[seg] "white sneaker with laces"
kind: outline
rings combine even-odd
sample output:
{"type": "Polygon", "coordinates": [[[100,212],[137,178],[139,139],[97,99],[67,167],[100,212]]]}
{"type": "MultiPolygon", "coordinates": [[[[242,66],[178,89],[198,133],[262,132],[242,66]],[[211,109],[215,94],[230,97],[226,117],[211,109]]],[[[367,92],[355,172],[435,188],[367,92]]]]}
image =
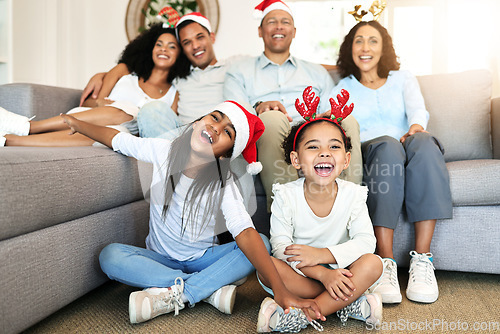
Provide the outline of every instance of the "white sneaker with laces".
{"type": "Polygon", "coordinates": [[[182,297],[184,286],[184,281],[179,277],[175,279],[175,284],[168,288],[151,288],[141,291],[133,292],[129,298],[129,310],[130,322],[134,324],[144,322],[160,315],[175,311],[175,315],[178,315],[179,311],[185,307],[182,297]]]}
{"type": "Polygon", "coordinates": [[[0,131],[6,134],[12,134],[20,136],[25,136],[29,134],[30,127],[29,118],[25,116],[19,115],[15,113],[8,111],[0,106],[0,131]]]}
{"type": "Polygon", "coordinates": [[[343,325],[345,325],[349,317],[355,319],[363,321],[368,324],[379,325],[382,321],[382,317],[383,309],[381,296],[377,293],[373,293],[369,294],[363,295],[353,302],[342,309],[336,312],[341,321],[343,325]]]}
{"type": "Polygon", "coordinates": [[[400,288],[398,281],[397,270],[397,266],[396,262],[392,259],[388,258],[383,258],[384,269],[382,277],[379,283],[374,286],[369,288],[369,293],[377,293],[381,295],[382,301],[384,303],[401,303],[402,299],[400,288]]]}
{"type": "Polygon", "coordinates": [[[216,308],[220,311],[226,314],[231,314],[233,309],[236,295],[236,285],[227,285],[220,288],[213,293],[207,298],[202,300],[208,303],[216,308]]]}
{"type": "Polygon", "coordinates": [[[283,332],[291,332],[296,333],[310,324],[318,331],[323,331],[323,328],[316,320],[308,321],[303,311],[299,309],[291,308],[289,313],[285,315],[284,311],[273,299],[266,297],[261,304],[258,317],[257,331],[259,333],[276,331],[283,332]]]}
{"type": "Polygon", "coordinates": [[[426,303],[433,303],[438,299],[439,293],[437,282],[434,271],[435,269],[432,262],[433,253],[424,253],[420,254],[415,251],[411,251],[410,254],[411,258],[409,272],[409,277],[408,286],[406,292],[407,299],[417,302],[426,303]]]}

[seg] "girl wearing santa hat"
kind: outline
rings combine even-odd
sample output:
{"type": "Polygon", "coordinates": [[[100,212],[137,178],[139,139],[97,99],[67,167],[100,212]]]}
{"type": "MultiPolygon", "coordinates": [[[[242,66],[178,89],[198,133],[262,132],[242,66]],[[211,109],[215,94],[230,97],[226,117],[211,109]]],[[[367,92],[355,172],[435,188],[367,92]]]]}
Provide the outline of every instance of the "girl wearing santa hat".
{"type": "MultiPolygon", "coordinates": [[[[325,316],[336,312],[344,324],[349,316],[364,321],[368,324],[377,325],[382,321],[382,298],[376,294],[362,294],[382,276],[383,268],[381,259],[373,254],[376,242],[366,204],[367,188],[338,178],[349,165],[351,144],[339,122],[352,111],[353,105],[347,106],[348,94],[345,90],[338,104],[331,98],[332,118],[316,117],[316,110],[319,100],[309,86],[304,92],[305,106],[296,102],[297,111],[307,120],[294,126],[282,145],[285,151],[285,161],[292,165],[302,177],[286,184],[274,184],[270,236],[274,263],[287,288],[300,297],[314,299],[325,316]]],[[[315,322],[308,322],[308,311],[296,310],[286,315],[271,297],[262,302],[258,320],[258,332],[283,331],[298,331],[311,323],[317,330],[322,328],[315,322]]],[[[266,278],[258,275],[262,285],[269,294],[274,292],[266,278]]]]}
{"type": "Polygon", "coordinates": [[[241,154],[250,163],[246,171],[253,174],[260,172],[259,164],[256,160],[256,142],[264,130],[264,126],[258,117],[249,113],[236,102],[226,101],[215,107],[214,111],[192,123],[173,141],[157,138],[140,138],[106,127],[101,127],[81,121],[67,115],[61,115],[72,131],[81,133],[121,153],[154,164],[153,179],[151,184],[150,229],[146,242],[147,249],[121,244],[111,244],[104,248],[100,255],[101,268],[110,278],[129,285],[146,289],[131,293],[129,300],[130,322],[135,323],[143,322],[160,315],[174,311],[176,315],[187,304],[192,306],[201,301],[208,302],[224,313],[231,314],[235,298],[235,282],[243,279],[257,268],[275,290],[278,303],[285,309],[292,307],[308,308],[314,316],[323,318],[314,302],[297,298],[286,289],[277,272],[269,255],[267,239],[254,230],[251,218],[245,209],[240,193],[230,169],[230,161],[241,154]],[[220,245],[216,235],[228,229],[236,241],[220,245]]]}

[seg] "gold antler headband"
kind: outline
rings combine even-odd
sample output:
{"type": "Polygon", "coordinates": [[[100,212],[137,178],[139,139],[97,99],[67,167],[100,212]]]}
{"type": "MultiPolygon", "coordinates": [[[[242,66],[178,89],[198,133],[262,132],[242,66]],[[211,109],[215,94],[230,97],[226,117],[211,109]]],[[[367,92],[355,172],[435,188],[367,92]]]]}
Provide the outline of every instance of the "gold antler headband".
{"type": "Polygon", "coordinates": [[[360,8],[363,6],[359,5],[355,5],[354,10],[347,13],[353,15],[357,22],[363,21],[362,20],[362,19],[368,12],[372,13],[373,17],[373,20],[378,21],[380,17],[381,14],[387,5],[387,4],[386,0],[375,0],[371,5],[368,11],[362,9],[360,8]],[[357,12],[361,9],[360,13],[357,12]]]}

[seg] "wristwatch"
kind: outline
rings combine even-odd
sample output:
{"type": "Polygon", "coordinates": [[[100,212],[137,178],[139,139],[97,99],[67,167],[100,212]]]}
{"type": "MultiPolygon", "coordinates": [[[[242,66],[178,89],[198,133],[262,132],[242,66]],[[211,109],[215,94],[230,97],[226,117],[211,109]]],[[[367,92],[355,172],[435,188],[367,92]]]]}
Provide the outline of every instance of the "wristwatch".
{"type": "Polygon", "coordinates": [[[253,107],[256,111],[256,109],[262,102],[263,104],[263,101],[257,101],[253,106],[253,107]]]}

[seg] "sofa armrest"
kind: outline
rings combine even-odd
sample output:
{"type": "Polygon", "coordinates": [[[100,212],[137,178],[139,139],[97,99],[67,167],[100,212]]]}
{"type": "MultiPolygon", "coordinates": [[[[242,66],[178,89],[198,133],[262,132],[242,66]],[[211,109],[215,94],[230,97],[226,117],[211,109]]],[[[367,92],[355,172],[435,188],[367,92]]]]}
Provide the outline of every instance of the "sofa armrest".
{"type": "Polygon", "coordinates": [[[37,120],[59,115],[68,111],[73,108],[78,106],[81,93],[81,90],[51,86],[26,83],[16,83],[12,84],[0,85],[0,106],[8,110],[28,117],[37,116],[37,120]]]}
{"type": "Polygon", "coordinates": [[[500,97],[492,98],[491,109],[491,133],[492,137],[493,159],[500,159],[500,97]]]}

